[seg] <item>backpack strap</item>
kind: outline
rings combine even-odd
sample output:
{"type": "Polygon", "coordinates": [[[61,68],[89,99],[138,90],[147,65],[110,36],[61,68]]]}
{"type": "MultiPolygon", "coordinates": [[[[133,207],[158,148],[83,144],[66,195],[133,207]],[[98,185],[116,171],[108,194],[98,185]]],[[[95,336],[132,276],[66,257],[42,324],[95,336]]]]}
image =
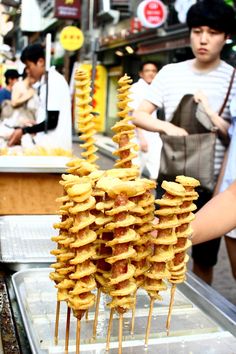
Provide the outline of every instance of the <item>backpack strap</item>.
{"type": "Polygon", "coordinates": [[[228,89],[223,103],[220,109],[218,114],[219,114],[220,117],[221,115],[222,114],[224,110],[229,97],[230,92],[231,90],[235,75],[236,69],[234,68],[232,73],[228,89]]]}

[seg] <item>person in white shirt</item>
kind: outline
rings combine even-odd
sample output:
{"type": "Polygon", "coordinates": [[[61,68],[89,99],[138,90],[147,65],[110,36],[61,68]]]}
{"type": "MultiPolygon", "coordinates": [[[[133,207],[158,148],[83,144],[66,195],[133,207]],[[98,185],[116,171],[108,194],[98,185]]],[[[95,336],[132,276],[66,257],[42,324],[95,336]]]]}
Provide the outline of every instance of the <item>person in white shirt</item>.
{"type": "Polygon", "coordinates": [[[69,87],[64,77],[52,67],[49,69],[47,81],[46,79],[45,56],[45,52],[44,47],[40,44],[33,44],[26,47],[21,54],[21,61],[26,65],[26,69],[30,76],[40,83],[39,88],[39,105],[36,120],[37,124],[33,125],[32,127],[18,128],[14,131],[8,142],[8,146],[12,146],[18,143],[21,139],[23,134],[35,134],[34,141],[37,145],[43,146],[45,148],[60,148],[66,150],[72,150],[72,130],[71,107],[71,103],[69,87]]]}
{"type": "MultiPolygon", "coordinates": [[[[140,173],[141,175],[146,167],[150,179],[156,180],[158,176],[160,164],[160,158],[162,143],[159,133],[151,132],[140,128],[136,128],[136,136],[137,142],[140,148],[137,159],[132,162],[140,166],[140,173]]],[[[136,109],[142,100],[148,93],[149,86],[154,78],[158,71],[158,66],[156,62],[150,61],[145,62],[141,63],[139,71],[139,80],[131,86],[131,91],[130,97],[132,101],[128,104],[131,108],[136,109]]],[[[152,115],[155,119],[157,117],[157,113],[155,110],[152,115]]]]}
{"type": "MultiPolygon", "coordinates": [[[[180,101],[184,95],[189,94],[197,95],[201,91],[207,98],[214,114],[208,116],[218,130],[218,137],[215,148],[214,171],[214,181],[216,182],[222,163],[225,151],[225,147],[219,137],[227,137],[231,118],[229,108],[232,98],[236,91],[236,81],[234,80],[228,100],[224,110],[221,116],[216,115],[223,103],[227,92],[232,75],[233,67],[220,59],[222,49],[230,35],[235,29],[235,13],[233,7],[229,6],[222,0],[203,0],[191,6],[187,14],[187,24],[190,30],[190,41],[194,59],[174,64],[170,64],[163,67],[158,73],[150,86],[149,93],[141,103],[138,108],[133,114],[134,118],[134,124],[142,128],[175,136],[184,136],[188,135],[186,130],[171,123],[170,121],[180,101]],[[164,108],[165,114],[165,121],[155,119],[150,115],[158,108],[164,108]]],[[[193,264],[193,271],[206,282],[211,284],[213,276],[213,268],[217,261],[217,256],[221,239],[215,239],[210,241],[194,246],[192,250],[193,264]]],[[[198,208],[202,207],[212,196],[212,193],[200,187],[199,192],[198,208]]]]}

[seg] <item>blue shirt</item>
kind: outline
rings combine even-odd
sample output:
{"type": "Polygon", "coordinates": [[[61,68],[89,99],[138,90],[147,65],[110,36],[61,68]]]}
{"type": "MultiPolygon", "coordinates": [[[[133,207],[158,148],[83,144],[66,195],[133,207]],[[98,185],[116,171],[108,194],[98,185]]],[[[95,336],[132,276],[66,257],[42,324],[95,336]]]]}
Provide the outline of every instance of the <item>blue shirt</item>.
{"type": "Polygon", "coordinates": [[[5,100],[10,100],[11,98],[11,92],[5,88],[1,88],[3,89],[0,89],[0,104],[5,100]]]}

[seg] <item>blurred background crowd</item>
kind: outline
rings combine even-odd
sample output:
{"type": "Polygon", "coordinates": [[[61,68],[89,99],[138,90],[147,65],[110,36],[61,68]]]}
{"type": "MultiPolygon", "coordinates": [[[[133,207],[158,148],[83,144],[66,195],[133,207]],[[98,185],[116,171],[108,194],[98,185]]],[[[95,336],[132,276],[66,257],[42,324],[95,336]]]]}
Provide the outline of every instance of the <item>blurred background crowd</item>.
{"type": "MultiPolygon", "coordinates": [[[[147,18],[138,17],[138,10],[141,0],[40,0],[2,0],[0,4],[0,86],[4,87],[8,86],[4,73],[9,69],[16,69],[21,76],[25,65],[20,60],[22,50],[29,44],[36,43],[43,43],[46,47],[46,36],[49,32],[51,36],[51,63],[63,75],[70,86],[71,93],[73,96],[74,84],[74,72],[78,64],[91,71],[94,92],[93,101],[94,110],[98,113],[96,120],[96,129],[100,133],[110,136],[111,132],[110,128],[115,122],[117,118],[117,109],[113,103],[116,99],[117,81],[124,73],[128,73],[134,81],[138,81],[140,64],[148,60],[158,62],[158,70],[165,64],[182,61],[193,57],[189,40],[189,33],[186,23],[186,14],[190,6],[197,1],[175,0],[168,0],[162,1],[167,12],[160,15],[161,26],[144,22],[147,18]],[[76,46],[71,45],[70,41],[78,42],[76,46]],[[80,28],[80,32],[75,31],[80,28]]],[[[221,55],[227,62],[234,65],[236,61],[236,52],[235,37],[230,37],[221,55]]],[[[233,1],[226,1],[234,5],[233,1]]]]}

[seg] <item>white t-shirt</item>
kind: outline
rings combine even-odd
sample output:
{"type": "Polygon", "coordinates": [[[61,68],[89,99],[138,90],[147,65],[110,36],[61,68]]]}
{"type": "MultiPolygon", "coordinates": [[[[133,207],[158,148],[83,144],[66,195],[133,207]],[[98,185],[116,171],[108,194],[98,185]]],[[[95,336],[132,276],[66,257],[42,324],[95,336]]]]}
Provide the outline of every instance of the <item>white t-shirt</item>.
{"type": "MultiPolygon", "coordinates": [[[[134,160],[134,163],[140,165],[141,174],[146,166],[151,179],[157,179],[159,173],[160,163],[160,158],[162,143],[159,133],[149,131],[142,129],[142,133],[148,144],[148,151],[144,153],[144,152],[139,151],[139,155],[137,160],[134,160]]],[[[150,85],[144,80],[141,77],[138,81],[131,86],[129,98],[133,101],[129,102],[129,106],[134,109],[138,107],[140,103],[148,92],[150,85]]],[[[156,119],[156,111],[154,111],[152,115],[156,119]]],[[[136,143],[139,145],[138,137],[136,143]]]]}
{"type": "MultiPolygon", "coordinates": [[[[219,112],[220,109],[225,99],[231,77],[233,71],[233,67],[223,61],[221,61],[219,66],[213,70],[203,73],[199,73],[193,69],[193,60],[189,60],[178,63],[166,65],[160,70],[152,82],[148,94],[144,98],[158,107],[165,109],[165,119],[170,122],[176,109],[183,96],[187,94],[194,94],[200,90],[207,96],[210,105],[215,112],[219,112]]],[[[218,138],[217,140],[215,158],[215,178],[219,173],[225,150],[224,146],[218,138]]],[[[236,79],[235,79],[231,90],[229,98],[223,113],[222,117],[229,120],[231,119],[229,108],[232,97],[236,92],[236,79]]]]}
{"type": "MultiPolygon", "coordinates": [[[[42,132],[37,133],[34,139],[37,144],[46,148],[61,148],[67,150],[72,150],[72,130],[71,107],[71,100],[70,96],[69,87],[65,79],[61,74],[56,71],[54,67],[51,67],[49,71],[48,86],[48,111],[59,111],[58,123],[56,128],[52,130],[48,130],[46,134],[42,132]]],[[[45,77],[42,77],[40,85],[39,103],[39,107],[37,117],[37,123],[40,123],[45,120],[46,116],[46,90],[45,77]]]]}

